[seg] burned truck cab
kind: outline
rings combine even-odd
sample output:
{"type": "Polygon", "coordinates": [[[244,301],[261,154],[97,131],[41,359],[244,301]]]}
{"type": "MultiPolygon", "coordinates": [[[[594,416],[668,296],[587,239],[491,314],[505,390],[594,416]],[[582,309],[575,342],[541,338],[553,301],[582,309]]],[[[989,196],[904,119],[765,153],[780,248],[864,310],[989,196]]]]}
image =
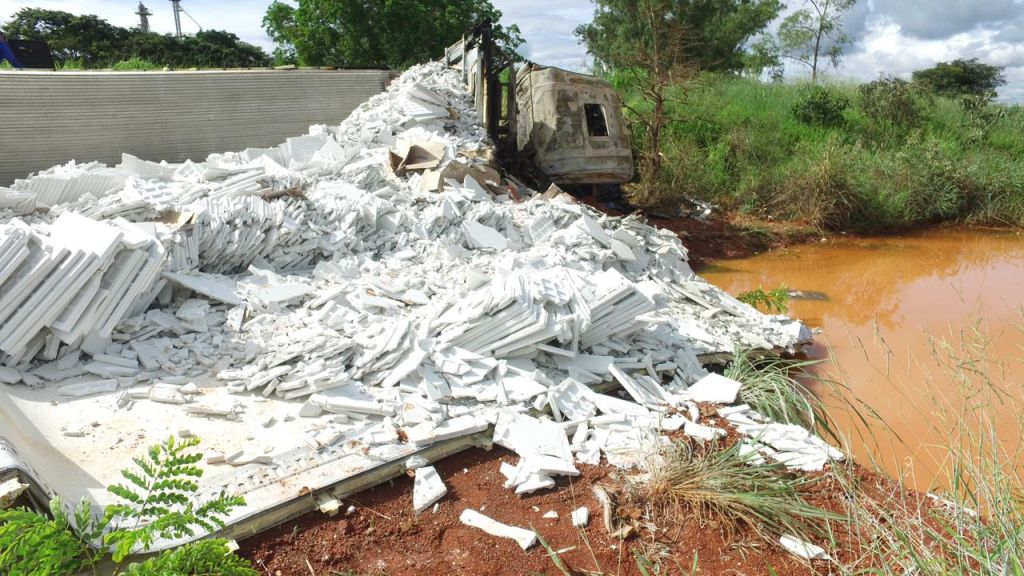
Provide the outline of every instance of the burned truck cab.
{"type": "Polygon", "coordinates": [[[543,177],[557,184],[621,184],[629,181],[634,174],[630,138],[622,113],[622,104],[615,90],[607,81],[594,76],[528,63],[520,68],[515,75],[516,129],[516,148],[521,158],[529,160],[543,177]]]}

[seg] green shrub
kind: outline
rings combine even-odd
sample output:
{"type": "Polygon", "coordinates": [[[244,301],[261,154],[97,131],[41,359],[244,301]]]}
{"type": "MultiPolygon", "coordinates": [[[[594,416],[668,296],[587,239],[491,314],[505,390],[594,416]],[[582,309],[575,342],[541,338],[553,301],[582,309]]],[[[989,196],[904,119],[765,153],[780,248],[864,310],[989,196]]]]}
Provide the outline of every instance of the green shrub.
{"type": "Polygon", "coordinates": [[[181,538],[194,536],[197,529],[212,531],[224,526],[223,519],[235,508],[245,504],[242,498],[222,494],[211,500],[200,503],[193,498],[199,487],[195,480],[202,476],[202,470],[194,465],[202,459],[202,453],[190,451],[198,445],[198,438],[176,441],[173,437],[163,443],[150,448],[146,456],[134,459],[137,468],[122,470],[121,475],[128,483],[111,486],[107,489],[124,501],[107,507],[102,516],[93,516],[89,502],[84,499],[74,511],[75,525],[73,530],[63,505],[58,498],[51,501],[52,520],[27,509],[0,510],[0,574],[15,576],[70,576],[83,570],[95,568],[109,549],[113,561],[126,575],[213,574],[228,576],[257,576],[256,572],[242,559],[232,555],[225,540],[205,540],[164,552],[143,562],[120,566],[129,554],[148,551],[156,538],[181,538]]]}
{"type": "MultiPolygon", "coordinates": [[[[805,221],[823,229],[868,232],[895,231],[926,222],[954,221],[1024,224],[1024,108],[936,97],[905,81],[886,77],[860,87],[837,83],[820,88],[836,100],[850,101],[839,123],[810,123],[798,117],[797,110],[814,110],[813,118],[822,111],[815,103],[818,91],[803,85],[764,83],[748,78],[705,76],[691,87],[684,102],[672,104],[671,116],[687,120],[668,125],[663,146],[664,165],[658,201],[676,208],[689,197],[712,203],[719,208],[805,221]]],[[[628,82],[618,83],[629,106],[638,104],[628,82]]]]}
{"type": "Polygon", "coordinates": [[[805,92],[791,110],[794,117],[805,124],[816,126],[838,126],[844,122],[844,112],[850,105],[850,99],[844,95],[820,85],[814,85],[805,92]]]}
{"type": "Polygon", "coordinates": [[[860,198],[857,181],[858,175],[855,160],[856,150],[844,145],[836,139],[830,139],[820,146],[807,145],[812,151],[801,148],[794,161],[789,165],[780,189],[774,200],[775,212],[791,218],[802,220],[821,229],[840,230],[848,228],[854,215],[860,207],[860,198]]]}
{"type": "Polygon", "coordinates": [[[870,122],[877,136],[903,137],[912,129],[921,125],[930,101],[926,93],[912,83],[894,76],[884,76],[878,80],[861,85],[858,90],[859,96],[858,105],[862,113],[870,122]]]}

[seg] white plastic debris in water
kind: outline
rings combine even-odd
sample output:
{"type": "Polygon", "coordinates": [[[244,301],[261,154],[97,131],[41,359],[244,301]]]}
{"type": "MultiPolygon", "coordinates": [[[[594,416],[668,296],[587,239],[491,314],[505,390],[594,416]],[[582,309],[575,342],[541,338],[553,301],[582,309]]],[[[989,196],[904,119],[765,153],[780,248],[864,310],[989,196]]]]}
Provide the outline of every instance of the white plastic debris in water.
{"type": "Polygon", "coordinates": [[[795,537],[787,535],[782,535],[779,541],[785,550],[798,557],[809,560],[831,560],[831,557],[820,547],[795,537]]]}

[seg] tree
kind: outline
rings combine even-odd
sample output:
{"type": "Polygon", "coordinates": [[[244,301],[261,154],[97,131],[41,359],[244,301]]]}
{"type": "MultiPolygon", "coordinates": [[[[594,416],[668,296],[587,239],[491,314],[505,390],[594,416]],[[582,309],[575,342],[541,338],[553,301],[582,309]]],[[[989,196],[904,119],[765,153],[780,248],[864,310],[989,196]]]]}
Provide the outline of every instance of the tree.
{"type": "MultiPolygon", "coordinates": [[[[657,3],[666,25],[685,28],[687,32],[674,38],[666,38],[662,50],[669,49],[684,54],[692,67],[704,71],[735,71],[745,68],[744,47],[750,38],[762,31],[777,17],[783,6],[779,0],[670,0],[657,3]]],[[[576,34],[601,65],[615,69],[629,66],[635,59],[631,49],[642,35],[651,33],[651,26],[636,18],[636,14],[644,12],[646,3],[641,0],[595,0],[596,8],[593,22],[576,28],[576,34]]]]}
{"type": "Polygon", "coordinates": [[[783,56],[806,65],[811,71],[812,82],[816,82],[821,66],[822,59],[827,59],[833,68],[837,67],[847,46],[852,40],[842,31],[842,19],[845,13],[856,4],[857,0],[805,0],[805,6],[784,19],[779,30],[779,47],[783,56]]]}
{"type": "Polygon", "coordinates": [[[67,12],[23,7],[4,27],[8,37],[46,41],[57,63],[79,62],[86,68],[107,67],[124,60],[135,57],[152,62],[158,66],[185,67],[261,67],[269,64],[269,58],[259,47],[240,41],[236,35],[224,31],[208,30],[180,38],[118,27],[93,15],[75,15],[67,12]]]}
{"type": "Polygon", "coordinates": [[[441,57],[445,49],[478,24],[488,19],[495,23],[494,30],[498,43],[508,50],[513,50],[523,42],[515,25],[505,28],[498,24],[502,14],[487,0],[298,0],[298,7],[276,0],[270,5],[263,20],[264,28],[277,45],[274,59],[283,60],[293,59],[302,65],[327,65],[350,68],[403,68],[413,64],[441,57]]]}
{"type": "Polygon", "coordinates": [[[626,187],[625,191],[631,202],[645,208],[673,210],[679,206],[678,190],[665,184],[664,158],[661,151],[665,129],[673,122],[672,107],[698,72],[693,54],[687,52],[686,47],[691,46],[696,35],[686,21],[676,17],[677,2],[673,0],[599,0],[594,25],[578,28],[577,33],[588,42],[588,49],[600,51],[599,65],[610,66],[640,95],[640,101],[625,104],[635,136],[639,181],[626,187]]]}
{"type": "Polygon", "coordinates": [[[94,15],[75,15],[67,12],[34,8],[23,8],[17,12],[11,20],[3,26],[8,37],[32,40],[42,40],[47,42],[55,61],[60,64],[70,61],[80,61],[87,66],[94,66],[106,62],[121,60],[128,57],[122,52],[122,47],[129,34],[128,30],[114,26],[94,15]]]}
{"type": "Polygon", "coordinates": [[[996,90],[1007,82],[1004,72],[1004,68],[983,63],[976,58],[968,60],[960,59],[949,62],[940,62],[935,67],[913,72],[913,80],[938,95],[953,97],[972,96],[990,100],[997,95],[996,90]]]}

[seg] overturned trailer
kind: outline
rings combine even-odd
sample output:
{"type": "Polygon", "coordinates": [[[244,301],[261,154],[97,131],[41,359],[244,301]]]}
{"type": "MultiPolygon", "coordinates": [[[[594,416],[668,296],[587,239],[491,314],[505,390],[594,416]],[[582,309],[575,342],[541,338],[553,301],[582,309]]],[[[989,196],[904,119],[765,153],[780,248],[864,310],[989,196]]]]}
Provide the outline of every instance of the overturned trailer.
{"type": "Polygon", "coordinates": [[[505,163],[526,173],[533,182],[545,187],[548,183],[563,185],[617,185],[631,181],[634,171],[631,142],[620,99],[614,88],[602,78],[529,62],[520,66],[497,50],[490,38],[488,26],[484,25],[446,51],[446,60],[449,65],[459,65],[474,97],[484,125],[503,153],[505,163]]]}
{"type": "Polygon", "coordinates": [[[558,184],[621,184],[629,181],[633,175],[633,162],[630,137],[622,113],[622,107],[618,94],[608,82],[596,77],[528,63],[517,71],[515,93],[517,106],[515,135],[517,152],[532,162],[543,175],[558,184]]]}

